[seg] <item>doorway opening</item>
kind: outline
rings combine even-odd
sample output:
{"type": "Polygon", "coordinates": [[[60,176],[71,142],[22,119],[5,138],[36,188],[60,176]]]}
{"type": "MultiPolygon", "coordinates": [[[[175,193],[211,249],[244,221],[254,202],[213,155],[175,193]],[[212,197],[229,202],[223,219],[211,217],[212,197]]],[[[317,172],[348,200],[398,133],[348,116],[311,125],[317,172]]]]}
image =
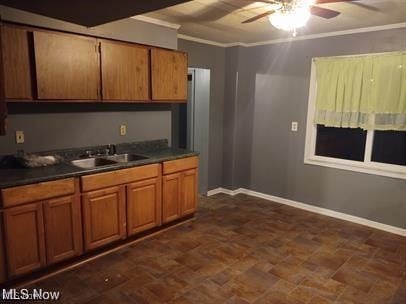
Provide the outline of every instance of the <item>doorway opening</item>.
{"type": "Polygon", "coordinates": [[[210,70],[197,68],[188,68],[188,102],[185,104],[172,105],[172,147],[182,148],[199,152],[199,193],[206,194],[208,190],[208,178],[209,138],[210,82],[210,70]]]}

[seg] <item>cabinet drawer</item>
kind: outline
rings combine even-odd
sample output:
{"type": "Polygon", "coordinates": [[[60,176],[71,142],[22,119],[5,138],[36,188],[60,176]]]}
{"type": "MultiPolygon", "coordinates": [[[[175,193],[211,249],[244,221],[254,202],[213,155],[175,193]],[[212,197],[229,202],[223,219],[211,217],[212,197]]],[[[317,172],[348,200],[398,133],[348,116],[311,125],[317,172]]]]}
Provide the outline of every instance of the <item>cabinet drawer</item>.
{"type": "Polygon", "coordinates": [[[81,177],[81,182],[82,192],[85,192],[109,187],[124,184],[156,177],[160,174],[160,164],[152,164],[143,166],[120,170],[102,173],[86,176],[81,177]]]}
{"type": "Polygon", "coordinates": [[[170,174],[181,171],[197,168],[198,166],[198,157],[194,156],[194,157],[185,158],[171,161],[164,162],[163,165],[163,174],[170,174]]]}
{"type": "Polygon", "coordinates": [[[6,208],[17,205],[51,198],[61,196],[72,194],[75,192],[75,187],[74,178],[68,178],[70,179],[65,179],[47,182],[38,183],[34,184],[15,187],[4,189],[1,190],[1,195],[2,207],[6,208]]]}

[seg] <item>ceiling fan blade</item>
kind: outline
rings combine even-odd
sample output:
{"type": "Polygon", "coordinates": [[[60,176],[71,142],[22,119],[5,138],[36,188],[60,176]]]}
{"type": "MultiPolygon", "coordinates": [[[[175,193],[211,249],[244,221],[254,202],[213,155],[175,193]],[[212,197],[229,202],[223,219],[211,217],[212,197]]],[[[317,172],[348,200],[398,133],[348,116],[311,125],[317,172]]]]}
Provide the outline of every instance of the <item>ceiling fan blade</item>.
{"type": "Polygon", "coordinates": [[[332,10],[315,6],[311,6],[310,11],[312,15],[318,16],[325,19],[330,19],[340,15],[340,12],[339,12],[332,10]]]}
{"type": "Polygon", "coordinates": [[[349,4],[358,6],[366,9],[369,10],[377,12],[380,12],[381,10],[373,6],[366,4],[357,2],[361,0],[316,0],[315,3],[315,4],[319,4],[336,3],[347,3],[349,4]]]}
{"type": "Polygon", "coordinates": [[[353,5],[355,5],[368,10],[376,12],[380,12],[382,11],[378,8],[367,4],[356,2],[349,2],[353,5]]]}
{"type": "Polygon", "coordinates": [[[265,17],[270,15],[274,13],[276,11],[272,10],[269,10],[271,11],[268,11],[264,13],[260,14],[248,19],[243,21],[242,23],[249,23],[265,17]]]}
{"type": "Polygon", "coordinates": [[[332,3],[347,2],[355,2],[360,0],[316,0],[315,3],[316,4],[323,4],[332,3]]]}
{"type": "Polygon", "coordinates": [[[281,1],[273,0],[242,0],[244,1],[253,3],[257,2],[269,4],[281,4],[281,1]]]}

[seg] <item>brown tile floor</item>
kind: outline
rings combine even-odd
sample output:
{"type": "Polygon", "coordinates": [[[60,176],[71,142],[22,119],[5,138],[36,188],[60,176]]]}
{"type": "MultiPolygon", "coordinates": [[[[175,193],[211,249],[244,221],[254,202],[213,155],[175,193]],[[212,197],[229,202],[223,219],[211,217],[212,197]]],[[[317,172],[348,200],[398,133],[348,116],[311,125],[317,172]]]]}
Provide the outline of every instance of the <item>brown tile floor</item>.
{"type": "Polygon", "coordinates": [[[67,303],[245,303],[297,304],[306,303],[346,303],[378,304],[389,303],[406,303],[406,238],[282,205],[244,195],[233,196],[218,195],[202,199],[196,221],[185,224],[127,248],[31,286],[62,291],[62,302],[67,303]]]}

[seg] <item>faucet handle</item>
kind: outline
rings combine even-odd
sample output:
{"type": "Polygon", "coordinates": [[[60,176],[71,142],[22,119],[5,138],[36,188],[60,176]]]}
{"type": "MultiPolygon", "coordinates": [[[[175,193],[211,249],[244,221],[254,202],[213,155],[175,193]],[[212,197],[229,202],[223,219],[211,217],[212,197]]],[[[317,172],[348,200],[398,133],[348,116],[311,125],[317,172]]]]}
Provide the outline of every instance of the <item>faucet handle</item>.
{"type": "Polygon", "coordinates": [[[85,154],[80,155],[81,159],[82,157],[85,158],[89,158],[93,157],[92,151],[88,150],[83,153],[85,154]]]}

